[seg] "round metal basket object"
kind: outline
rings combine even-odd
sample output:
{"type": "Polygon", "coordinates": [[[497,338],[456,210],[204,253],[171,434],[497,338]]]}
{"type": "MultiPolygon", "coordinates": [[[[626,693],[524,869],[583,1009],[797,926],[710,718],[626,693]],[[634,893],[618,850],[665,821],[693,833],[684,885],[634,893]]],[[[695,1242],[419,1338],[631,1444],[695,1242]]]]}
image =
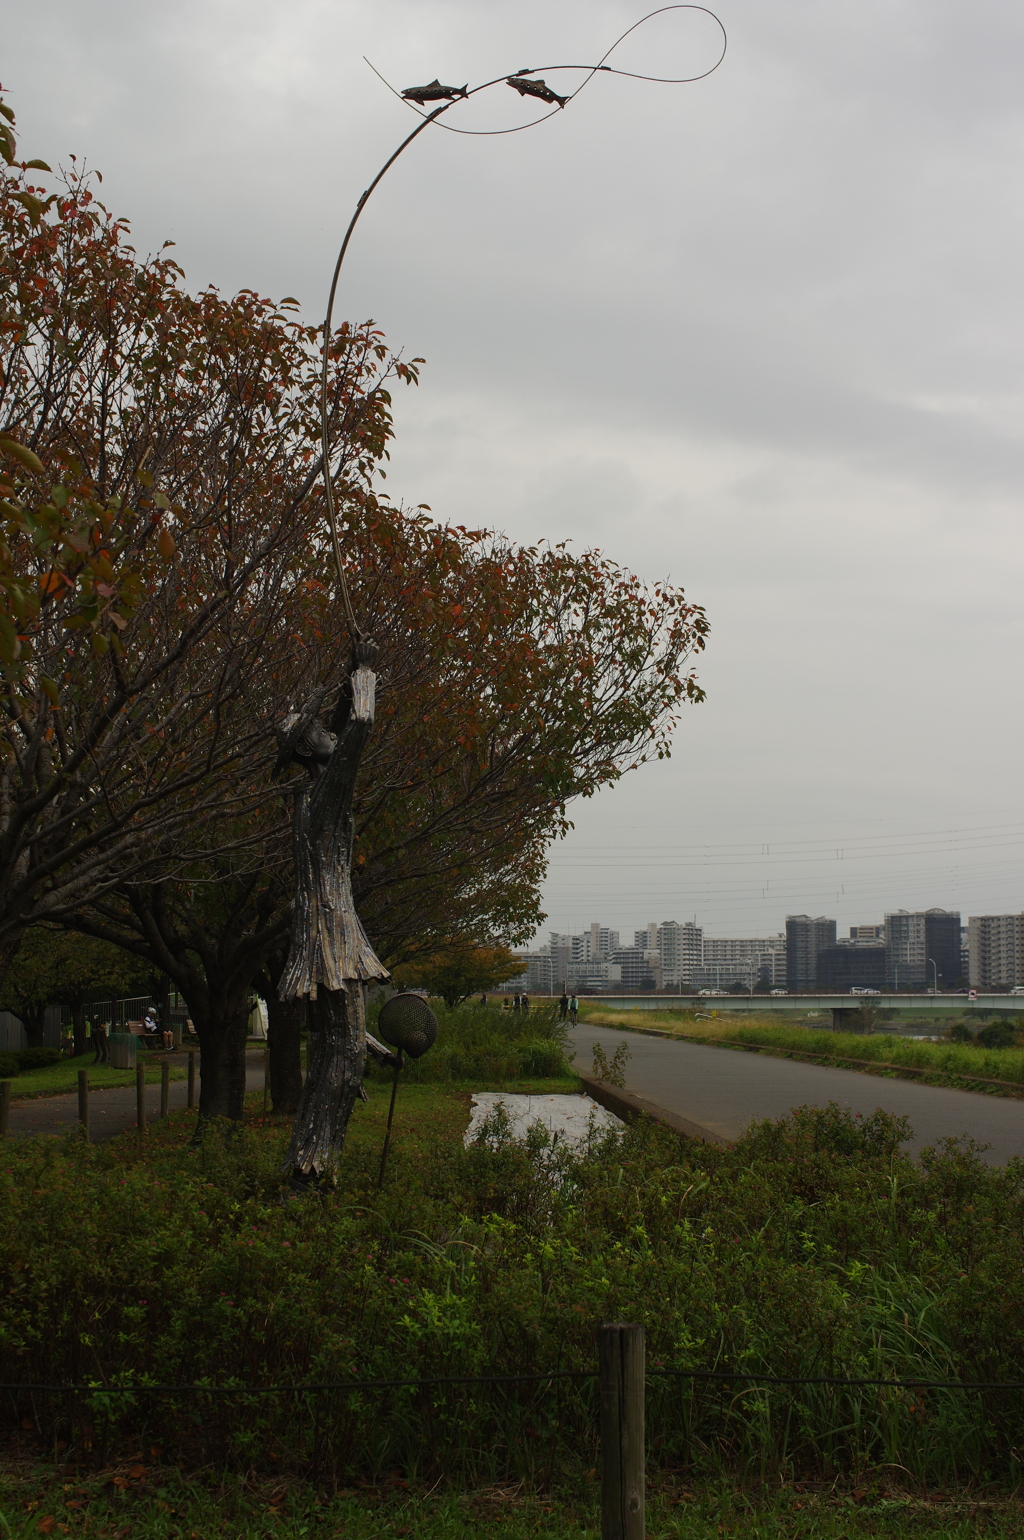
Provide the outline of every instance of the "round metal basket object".
{"type": "Polygon", "coordinates": [[[377,1026],[378,1033],[391,1047],[402,1050],[411,1058],[418,1059],[435,1043],[438,1033],[438,1022],[433,1012],[423,997],[413,994],[399,994],[387,1001],[380,1011],[377,1026]]]}

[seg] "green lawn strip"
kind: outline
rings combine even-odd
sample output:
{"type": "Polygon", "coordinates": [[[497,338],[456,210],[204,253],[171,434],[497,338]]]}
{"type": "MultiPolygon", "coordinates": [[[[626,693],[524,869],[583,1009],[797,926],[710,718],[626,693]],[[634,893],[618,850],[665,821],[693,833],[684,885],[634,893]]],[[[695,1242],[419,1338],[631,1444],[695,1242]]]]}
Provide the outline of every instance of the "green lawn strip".
{"type": "Polygon", "coordinates": [[[640,1033],[649,1032],[714,1046],[757,1049],[780,1055],[827,1063],[877,1074],[907,1073],[930,1084],[948,1085],[956,1083],[1012,1096],[1024,1095],[1024,1052],[1012,1049],[988,1050],[968,1045],[924,1042],[899,1038],[882,1033],[863,1035],[803,1027],[783,1026],[748,1017],[741,1023],[697,1021],[682,1012],[645,1011],[640,1021],[631,1012],[605,1011],[587,1006],[584,1024],[601,1025],[640,1033]]]}
{"type": "MultiPolygon", "coordinates": [[[[100,1064],[93,1064],[91,1058],[84,1056],[39,1069],[22,1072],[10,1082],[12,1099],[41,1097],[77,1091],[78,1072],[83,1069],[87,1072],[91,1091],[136,1084],[136,1070],[123,1070],[100,1064]]],[[[161,1063],[164,1056],[144,1049],[147,1058],[139,1057],[139,1063],[145,1066],[147,1083],[159,1082],[161,1078],[161,1063]]],[[[170,1062],[170,1079],[179,1080],[187,1077],[187,1063],[170,1062]]]]}
{"type": "MultiPolygon", "coordinates": [[[[176,1540],[222,1536],[230,1540],[298,1540],[315,1534],[327,1540],[499,1540],[529,1540],[541,1534],[551,1540],[594,1540],[600,1535],[599,1495],[593,1475],[574,1501],[510,1484],[465,1491],[413,1487],[395,1477],[356,1491],[333,1492],[310,1483],[253,1476],[245,1480],[213,1470],[187,1477],[150,1459],[146,1463],[125,1461],[96,1472],[31,1465],[9,1468],[0,1479],[0,1532],[17,1540],[48,1534],[78,1533],[124,1537],[128,1540],[176,1540]]],[[[982,1533],[992,1540],[1017,1540],[1024,1532],[1020,1501],[1000,1494],[911,1494],[887,1487],[859,1488],[850,1483],[815,1491],[798,1484],[766,1496],[728,1487],[687,1487],[659,1482],[656,1475],[648,1491],[647,1530],[653,1540],[718,1540],[725,1535],[762,1540],[967,1540],[982,1533]]]]}

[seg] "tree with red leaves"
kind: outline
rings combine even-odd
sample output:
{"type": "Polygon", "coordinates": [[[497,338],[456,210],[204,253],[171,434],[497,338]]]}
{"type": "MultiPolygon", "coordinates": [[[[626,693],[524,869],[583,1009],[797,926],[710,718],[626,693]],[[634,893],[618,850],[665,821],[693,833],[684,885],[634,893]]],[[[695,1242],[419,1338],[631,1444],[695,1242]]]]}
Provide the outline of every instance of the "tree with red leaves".
{"type": "MultiPolygon", "coordinates": [[[[322,334],[254,293],[189,295],[168,252],[143,262],[76,168],[53,194],[35,185],[11,152],[0,190],[0,453],[7,454],[0,555],[0,945],[12,945],[28,922],[57,919],[122,946],[168,975],[186,998],[202,1044],[202,1116],[241,1116],[246,1018],[254,981],[267,988],[283,1105],[297,1085],[297,1018],[273,1001],[289,925],[290,799],[272,779],[275,720],[323,684],[325,721],[349,651],[323,517],[318,402],[322,334]]],[[[570,828],[568,805],[668,749],[679,705],[702,698],[691,665],[708,631],[703,612],[670,584],[647,585],[597,552],[517,546],[496,534],[437,525],[426,510],[396,511],[373,486],[391,435],[389,380],[416,381],[417,365],[392,356],[375,328],[341,326],[330,339],[329,441],[349,586],[360,622],[380,645],[377,718],[356,786],[353,886],[359,912],[379,956],[391,966],[457,942],[522,941],[538,926],[547,844],[570,828]]]]}
{"type": "MultiPolygon", "coordinates": [[[[173,858],[178,864],[224,844],[225,818],[243,817],[268,794],[255,768],[269,746],[263,717],[251,713],[254,694],[278,690],[277,652],[291,633],[305,575],[319,566],[317,383],[320,335],[281,307],[246,291],[227,301],[212,289],[191,297],[167,251],[142,262],[127,242],[127,227],[96,200],[91,179],[73,168],[50,194],[37,184],[42,162],[17,162],[10,109],[3,103],[0,186],[0,942],[0,962],[32,920],[65,918],[85,900],[173,858]]],[[[341,329],[331,343],[330,410],[339,500],[358,506],[390,431],[387,373],[414,380],[416,367],[391,359],[376,332],[341,329]]]]}

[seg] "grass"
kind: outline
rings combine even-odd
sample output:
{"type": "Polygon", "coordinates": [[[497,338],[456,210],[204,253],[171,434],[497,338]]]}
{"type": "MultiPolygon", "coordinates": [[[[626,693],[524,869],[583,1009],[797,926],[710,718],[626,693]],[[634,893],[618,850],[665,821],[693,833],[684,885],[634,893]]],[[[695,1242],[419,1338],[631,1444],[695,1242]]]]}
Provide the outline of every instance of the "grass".
{"type": "MultiPolygon", "coordinates": [[[[123,1070],[100,1064],[94,1065],[89,1055],[78,1058],[64,1060],[54,1065],[22,1072],[10,1082],[12,1099],[47,1096],[77,1091],[77,1073],[84,1068],[88,1073],[90,1089],[95,1090],[132,1085],[136,1083],[136,1070],[123,1070]]],[[[165,1055],[142,1049],[139,1053],[139,1063],[145,1065],[147,1083],[159,1082],[161,1075],[161,1062],[165,1055]]],[[[170,1078],[175,1081],[187,1077],[187,1064],[170,1064],[170,1078]]]]}
{"type": "MultiPolygon", "coordinates": [[[[146,1463],[126,1461],[98,1473],[70,1471],[54,1477],[53,1466],[8,1467],[0,1479],[0,1531],[16,1540],[34,1540],[40,1533],[129,1537],[133,1540],[205,1540],[214,1534],[238,1540],[302,1540],[311,1535],[348,1540],[471,1540],[598,1540],[600,1525],[595,1479],[574,1501],[529,1493],[516,1484],[463,1492],[415,1490],[395,1477],[357,1492],[327,1493],[303,1483],[209,1471],[187,1480],[146,1455],[146,1463]]],[[[983,1533],[991,1540],[1016,1540],[1024,1534],[1021,1506],[1015,1499],[979,1500],[947,1493],[930,1496],[883,1484],[866,1489],[846,1485],[824,1492],[795,1485],[764,1498],[717,1485],[702,1490],[662,1481],[648,1491],[647,1528],[652,1540],[719,1540],[726,1535],[755,1540],[967,1540],[983,1533]]]]}
{"type": "MultiPolygon", "coordinates": [[[[528,1078],[568,1079],[575,1090],[576,1084],[566,1053],[566,1026],[559,1021],[555,1002],[537,1006],[525,1013],[507,1011],[499,1006],[469,1002],[453,1009],[436,997],[429,1002],[440,1024],[437,1044],[421,1059],[408,1062],[402,1076],[408,1082],[452,1083],[473,1081],[479,1089],[496,1088],[528,1078]]],[[[373,1032],[380,1008],[371,1007],[368,1024],[373,1032]]],[[[371,1070],[370,1074],[390,1080],[390,1070],[371,1070]]]]}
{"type": "Polygon", "coordinates": [[[838,1064],[857,1060],[880,1066],[876,1072],[885,1073],[884,1066],[925,1071],[921,1078],[934,1084],[971,1083],[990,1079],[1004,1082],[1009,1092],[1024,1091],[1024,1050],[1011,1048],[996,1050],[949,1042],[934,1043],[877,1033],[864,1035],[790,1025],[779,1025],[773,1018],[746,1014],[741,1020],[696,1020],[695,1013],[676,1010],[639,1012],[607,1010],[586,1004],[584,1020],[589,1024],[638,1029],[649,1028],[688,1040],[727,1045],[754,1044],[774,1052],[824,1056],[838,1064]]]}

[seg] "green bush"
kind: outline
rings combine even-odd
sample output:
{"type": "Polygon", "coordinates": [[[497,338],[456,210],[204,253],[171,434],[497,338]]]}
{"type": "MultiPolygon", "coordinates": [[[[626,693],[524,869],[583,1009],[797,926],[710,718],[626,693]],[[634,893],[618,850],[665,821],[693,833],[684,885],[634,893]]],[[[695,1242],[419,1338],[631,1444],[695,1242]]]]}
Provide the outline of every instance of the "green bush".
{"type": "MultiPolygon", "coordinates": [[[[558,1020],[557,1005],[539,1007],[526,1012],[507,1011],[499,1006],[467,1002],[451,1009],[441,1000],[433,997],[430,1002],[439,1022],[438,1041],[421,1059],[407,1062],[402,1076],[410,1082],[433,1083],[472,1081],[491,1084],[526,1079],[566,1078],[574,1074],[566,1056],[567,1036],[565,1024],[558,1020]]],[[[371,1007],[368,1014],[370,1031],[374,1032],[379,1007],[371,1007]]],[[[371,1077],[390,1078],[390,1070],[370,1070],[371,1077]]]]}
{"type": "Polygon", "coordinates": [[[1016,1046],[1016,1034],[1013,1025],[1005,1021],[997,1021],[984,1026],[977,1034],[977,1041],[983,1048],[999,1050],[1016,1046]]]}
{"type": "Polygon", "coordinates": [[[19,1073],[20,1067],[17,1054],[13,1052],[0,1053],[0,1080],[13,1078],[19,1073]]]}
{"type": "Polygon", "coordinates": [[[25,1071],[48,1067],[61,1062],[61,1051],[55,1048],[40,1047],[16,1050],[14,1055],[21,1070],[25,1071]]]}
{"type": "MultiPolygon", "coordinates": [[[[0,1380],[30,1384],[95,1383],[72,1407],[95,1452],[160,1443],[169,1457],[280,1470],[317,1467],[323,1482],[375,1479],[569,1482],[597,1466],[597,1394],[590,1380],[229,1397],[115,1395],[119,1383],[303,1386],[357,1380],[594,1370],[599,1322],[634,1319],[647,1325],[650,1460],[688,1479],[729,1473],[751,1483],[899,1468],[925,1488],[962,1480],[1019,1482],[1022,1394],[660,1378],[661,1369],[861,1379],[1020,1381],[1024,1364],[1024,1162],[993,1169],[970,1147],[949,1143],[915,1161],[901,1152],[907,1125],[880,1112],[865,1120],[837,1107],[799,1110],[780,1123],[759,1125],[729,1150],[688,1143],[647,1122],[568,1151],[538,1131],[519,1144],[495,1121],[476,1145],[463,1149],[464,1098],[407,1086],[384,1190],[376,1192],[386,1091],[378,1086],[352,1125],[335,1195],[282,1206],[280,1164],[289,1130],[250,1129],[188,1149],[186,1121],[171,1119],[145,1144],[87,1146],[78,1139],[10,1141],[0,1171],[0,1380]]],[[[0,1416],[13,1431],[26,1420],[49,1437],[68,1438],[69,1397],[5,1393],[0,1416]]]]}

